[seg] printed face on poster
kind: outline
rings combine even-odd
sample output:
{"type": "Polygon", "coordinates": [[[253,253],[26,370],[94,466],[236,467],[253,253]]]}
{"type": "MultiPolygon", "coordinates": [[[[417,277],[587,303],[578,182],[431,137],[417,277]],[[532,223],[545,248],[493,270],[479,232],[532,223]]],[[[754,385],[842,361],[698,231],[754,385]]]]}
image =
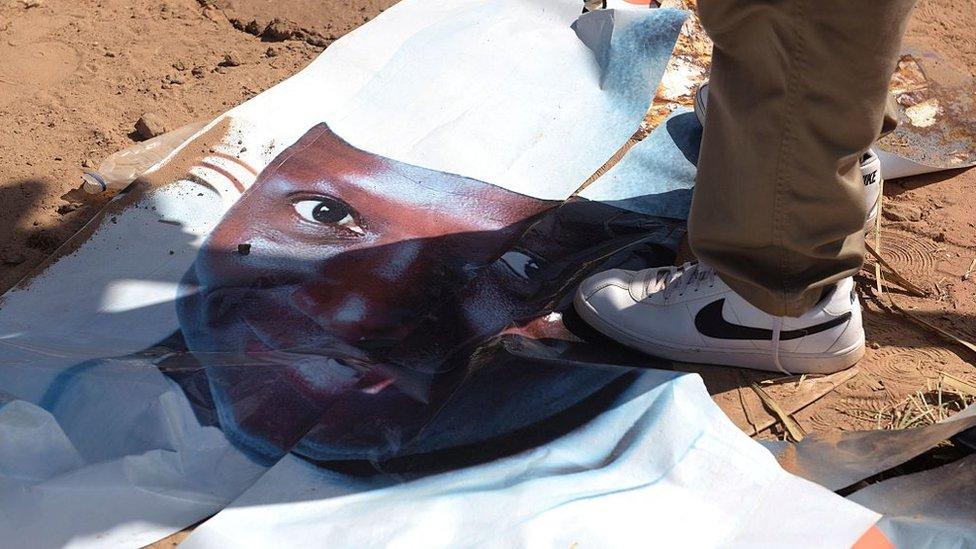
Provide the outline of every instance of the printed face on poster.
{"type": "MultiPolygon", "coordinates": [[[[578,404],[624,373],[610,369],[597,373],[580,368],[580,383],[552,379],[573,377],[572,370],[526,372],[477,355],[496,345],[492,338],[546,336],[565,345],[582,343],[563,326],[572,281],[580,278],[579,261],[636,236],[639,228],[659,224],[665,237],[670,229],[652,218],[585,200],[564,204],[532,198],[477,180],[408,165],[356,149],[320,123],[273,160],[212,231],[185,277],[179,302],[180,336],[189,353],[179,360],[199,362],[204,367],[211,404],[221,426],[239,446],[259,460],[272,462],[293,447],[314,426],[297,451],[318,462],[391,459],[402,455],[464,446],[508,435],[578,404]],[[526,406],[518,419],[492,427],[455,430],[454,440],[427,441],[425,428],[444,420],[456,421],[458,401],[514,392],[544,394],[547,387],[557,393],[546,398],[553,406],[526,406]]],[[[661,242],[642,246],[648,256],[662,262],[670,254],[661,242]]],[[[166,369],[180,370],[175,360],[166,369]]]]}

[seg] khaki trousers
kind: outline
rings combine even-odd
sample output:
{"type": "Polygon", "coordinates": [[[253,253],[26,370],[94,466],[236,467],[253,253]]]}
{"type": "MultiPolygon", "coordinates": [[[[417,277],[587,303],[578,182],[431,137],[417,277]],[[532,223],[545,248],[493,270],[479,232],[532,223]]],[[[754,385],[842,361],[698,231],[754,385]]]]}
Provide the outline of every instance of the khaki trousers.
{"type": "Polygon", "coordinates": [[[901,40],[914,0],[699,0],[700,18],[714,45],[706,119],[689,222],[689,241],[695,256],[714,268],[730,287],[760,309],[775,315],[800,316],[817,302],[824,287],[859,271],[864,256],[865,192],[859,172],[859,159],[880,133],[885,115],[888,83],[896,66],[901,40]]]}

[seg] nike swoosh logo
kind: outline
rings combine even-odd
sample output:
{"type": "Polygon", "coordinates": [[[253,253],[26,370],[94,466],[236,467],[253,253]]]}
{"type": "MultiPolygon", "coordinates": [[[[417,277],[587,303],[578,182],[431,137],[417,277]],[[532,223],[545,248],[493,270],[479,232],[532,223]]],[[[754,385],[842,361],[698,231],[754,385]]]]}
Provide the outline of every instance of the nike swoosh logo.
{"type": "MultiPolygon", "coordinates": [[[[745,326],[728,322],[723,315],[724,297],[709,304],[700,310],[695,317],[695,326],[701,334],[711,338],[720,339],[743,340],[773,340],[773,331],[768,329],[745,326]]],[[[825,331],[847,322],[853,316],[850,311],[838,317],[823,323],[799,329],[780,331],[780,340],[792,340],[825,331]]]]}

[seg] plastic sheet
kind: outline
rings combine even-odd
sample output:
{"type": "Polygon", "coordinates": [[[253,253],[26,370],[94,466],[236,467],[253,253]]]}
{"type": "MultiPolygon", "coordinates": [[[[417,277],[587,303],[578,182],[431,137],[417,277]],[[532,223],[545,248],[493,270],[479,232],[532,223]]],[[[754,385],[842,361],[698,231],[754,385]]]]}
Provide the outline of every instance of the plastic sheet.
{"type": "Polygon", "coordinates": [[[846,488],[862,480],[901,464],[921,454],[942,442],[976,425],[976,408],[970,407],[945,421],[924,427],[892,431],[885,430],[844,432],[827,436],[815,435],[806,438],[799,443],[773,443],[768,445],[785,468],[793,473],[834,490],[846,488]]]}
{"type": "Polygon", "coordinates": [[[880,140],[878,146],[883,175],[887,180],[946,170],[966,168],[976,165],[976,102],[972,91],[976,83],[969,72],[931,49],[929,45],[908,38],[905,45],[892,81],[891,91],[899,122],[896,130],[880,140]]]}
{"type": "Polygon", "coordinates": [[[957,462],[931,470],[895,478],[862,489],[851,495],[849,499],[885,515],[878,525],[881,530],[896,547],[926,548],[931,547],[968,547],[976,545],[976,493],[971,489],[976,483],[976,455],[971,455],[957,462]]]}
{"type": "Polygon", "coordinates": [[[183,545],[187,547],[263,547],[286,540],[290,547],[317,547],[325,540],[337,546],[362,547],[412,546],[439,547],[475,546],[502,547],[591,545],[601,547],[633,547],[648,543],[724,547],[748,546],[847,547],[875,522],[877,515],[779,469],[769,454],[739,431],[712,402],[698,376],[651,370],[629,372],[573,413],[579,424],[564,434],[506,457],[428,475],[354,476],[311,466],[293,456],[283,459],[235,503],[198,528],[183,545]]]}
{"type": "Polygon", "coordinates": [[[576,284],[597,269],[667,264],[683,232],[699,128],[680,112],[581,196],[570,197],[635,131],[664,69],[685,14],[672,10],[579,14],[579,4],[564,0],[454,0],[445,4],[406,0],[333,45],[305,71],[212,122],[150,176],[137,182],[0,303],[0,537],[8,547],[141,546],[218,513],[187,543],[191,546],[277,544],[368,546],[424,541],[428,547],[476,540],[495,545],[587,540],[609,543],[645,541],[653,528],[664,539],[697,539],[700,544],[807,543],[814,538],[848,546],[878,519],[877,514],[783,471],[768,452],[736,430],[709,399],[697,377],[648,370],[660,364],[611,344],[581,323],[570,307],[576,284]],[[588,520],[598,508],[613,524],[588,520]]]}

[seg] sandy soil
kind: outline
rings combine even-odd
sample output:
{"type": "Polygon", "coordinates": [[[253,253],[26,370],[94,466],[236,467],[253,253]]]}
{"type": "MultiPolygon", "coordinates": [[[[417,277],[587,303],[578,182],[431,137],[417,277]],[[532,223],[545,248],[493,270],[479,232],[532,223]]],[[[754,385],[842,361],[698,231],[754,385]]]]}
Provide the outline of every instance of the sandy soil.
{"type": "Polygon", "coordinates": [[[208,119],[266,89],[301,69],[332,41],[378,13],[393,0],[333,1],[326,10],[318,0],[291,1],[93,0],[0,0],[0,141],[0,289],[13,284],[90,218],[104,202],[69,191],[78,187],[81,169],[134,142],[134,124],[144,114],[153,113],[171,129],[198,119],[208,119]],[[292,22],[303,14],[317,14],[301,25],[292,22]]]}
{"type": "MultiPolygon", "coordinates": [[[[97,165],[101,158],[134,142],[134,123],[147,112],[158,116],[170,129],[197,119],[208,119],[298,71],[330,43],[395,2],[387,0],[0,0],[0,129],[0,290],[9,287],[86,222],[104,203],[77,192],[81,167],[97,165]]],[[[976,205],[968,198],[976,193],[976,169],[890,182],[885,189],[891,213],[883,224],[883,252],[898,269],[934,294],[930,298],[895,297],[931,322],[976,340],[976,273],[964,276],[976,255],[976,205]]],[[[795,416],[811,432],[875,427],[875,411],[897,403],[946,372],[976,383],[976,356],[866,299],[866,324],[869,346],[859,374],[795,416]]],[[[920,0],[908,36],[941,54],[971,76],[976,74],[976,4],[970,0],[920,0]]],[[[732,384],[727,373],[707,376],[717,401],[733,416],[755,418],[768,412],[742,396],[743,381],[759,378],[738,371],[732,384]]],[[[708,46],[684,40],[682,48],[694,52],[708,46]]],[[[871,285],[870,276],[864,276],[862,286],[871,285]]]]}

